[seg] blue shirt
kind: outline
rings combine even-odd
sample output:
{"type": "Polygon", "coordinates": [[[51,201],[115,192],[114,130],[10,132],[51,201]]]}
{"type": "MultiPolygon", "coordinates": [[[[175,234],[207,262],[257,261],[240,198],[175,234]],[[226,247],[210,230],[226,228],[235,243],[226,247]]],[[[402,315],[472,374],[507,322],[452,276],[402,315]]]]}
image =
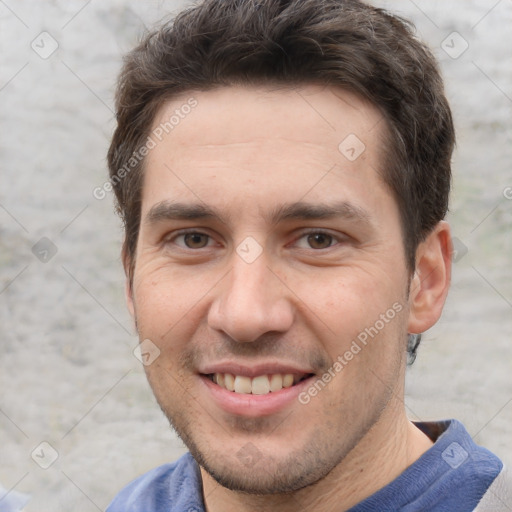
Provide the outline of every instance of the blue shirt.
{"type": "MultiPolygon", "coordinates": [[[[489,489],[503,470],[503,465],[499,458],[486,449],[475,444],[461,423],[455,420],[435,422],[418,422],[414,424],[436,443],[393,481],[352,508],[347,512],[413,512],[424,511],[447,512],[469,512],[474,510],[486,494],[497,494],[489,489]]],[[[201,478],[198,465],[188,452],[174,463],[164,465],[152,470],[133,481],[119,493],[105,512],[204,512],[201,478]]],[[[478,510],[510,510],[505,506],[496,508],[479,507],[478,510]]]]}

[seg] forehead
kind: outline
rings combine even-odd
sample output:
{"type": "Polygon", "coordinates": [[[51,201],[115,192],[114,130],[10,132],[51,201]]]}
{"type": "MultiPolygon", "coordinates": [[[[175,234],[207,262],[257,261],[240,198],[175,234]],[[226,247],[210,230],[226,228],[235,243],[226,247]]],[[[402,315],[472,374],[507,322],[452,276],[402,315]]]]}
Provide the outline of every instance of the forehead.
{"type": "Polygon", "coordinates": [[[251,205],[274,208],[279,201],[288,202],[343,192],[365,196],[367,201],[379,202],[379,194],[390,195],[379,176],[385,123],[378,109],[351,92],[323,86],[310,85],[293,88],[245,87],[225,87],[207,91],[192,91],[165,103],[154,118],[151,135],[156,144],[146,158],[143,198],[143,215],[153,204],[176,197],[211,203],[237,205],[247,208],[251,205]]]}
{"type": "Polygon", "coordinates": [[[288,136],[290,140],[321,143],[330,142],[340,142],[349,132],[368,140],[368,134],[376,135],[386,125],[378,126],[383,117],[375,106],[354,93],[337,88],[317,85],[305,85],[294,87],[233,86],[222,87],[208,91],[191,91],[164,103],[155,116],[152,131],[160,130],[162,139],[171,135],[177,144],[223,144],[281,135],[288,136]],[[304,130],[305,124],[309,126],[309,130],[304,130]]]}

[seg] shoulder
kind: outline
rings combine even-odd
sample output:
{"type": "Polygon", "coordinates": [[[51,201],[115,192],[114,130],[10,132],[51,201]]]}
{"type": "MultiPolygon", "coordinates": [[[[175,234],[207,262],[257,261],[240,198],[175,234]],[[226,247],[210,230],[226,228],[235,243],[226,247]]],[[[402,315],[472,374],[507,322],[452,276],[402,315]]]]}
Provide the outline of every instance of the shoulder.
{"type": "MultiPolygon", "coordinates": [[[[499,458],[488,450],[476,444],[462,424],[454,419],[444,421],[414,423],[417,427],[430,437],[434,445],[392,482],[350,510],[350,512],[390,511],[413,512],[424,510],[439,512],[472,512],[479,505],[501,473],[504,465],[499,458]]],[[[477,512],[486,512],[504,510],[499,508],[479,508],[477,512]]]]}
{"type": "Polygon", "coordinates": [[[476,444],[462,424],[454,419],[442,422],[415,424],[435,441],[433,447],[419,460],[418,468],[430,476],[429,486],[422,491],[422,499],[433,505],[432,510],[471,511],[478,505],[499,477],[503,470],[503,463],[497,456],[485,448],[476,444]]]}
{"type": "Polygon", "coordinates": [[[202,503],[200,479],[198,467],[191,455],[187,453],[175,462],[163,465],[153,469],[135,479],[119,492],[105,512],[146,512],[150,510],[181,510],[194,510],[198,512],[202,511],[202,503]]]}

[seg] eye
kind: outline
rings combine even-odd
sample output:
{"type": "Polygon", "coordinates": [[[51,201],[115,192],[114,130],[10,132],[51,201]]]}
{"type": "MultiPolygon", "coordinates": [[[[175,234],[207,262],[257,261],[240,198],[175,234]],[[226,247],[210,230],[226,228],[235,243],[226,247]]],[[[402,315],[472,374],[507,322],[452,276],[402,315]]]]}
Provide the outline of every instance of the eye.
{"type": "Polygon", "coordinates": [[[212,241],[210,236],[204,233],[193,231],[195,232],[189,232],[178,234],[172,241],[177,245],[183,248],[192,249],[201,249],[206,247],[210,245],[212,241]]]}
{"type": "Polygon", "coordinates": [[[319,250],[328,248],[336,244],[338,241],[334,236],[328,233],[320,231],[316,231],[303,234],[297,241],[296,245],[303,249],[310,249],[319,250]]]}
{"type": "Polygon", "coordinates": [[[307,241],[310,247],[314,249],[323,249],[328,247],[332,245],[333,239],[331,235],[324,233],[315,233],[307,235],[307,241]]]}

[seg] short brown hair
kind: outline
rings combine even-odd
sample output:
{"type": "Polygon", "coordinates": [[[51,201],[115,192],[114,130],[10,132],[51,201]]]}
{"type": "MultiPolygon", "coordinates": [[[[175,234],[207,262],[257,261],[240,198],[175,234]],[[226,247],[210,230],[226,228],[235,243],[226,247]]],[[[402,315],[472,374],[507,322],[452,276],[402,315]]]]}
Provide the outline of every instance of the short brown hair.
{"type": "Polygon", "coordinates": [[[144,159],[134,160],[132,168],[120,178],[120,171],[146,141],[157,111],[164,102],[184,92],[233,85],[279,84],[290,85],[317,83],[344,88],[360,95],[379,108],[386,120],[388,140],[382,177],[394,195],[400,210],[405,254],[409,271],[414,271],[416,247],[446,214],[451,180],[450,164],[455,138],[451,112],[444,93],[442,80],[435,59],[426,46],[416,39],[410,23],[381,9],[353,0],[206,0],[182,12],[173,21],[148,34],[140,44],[126,56],[116,94],[117,125],[108,154],[110,177],[116,194],[118,210],[124,222],[125,236],[123,251],[129,262],[130,281],[132,276],[141,214],[141,194],[144,159]]]}

